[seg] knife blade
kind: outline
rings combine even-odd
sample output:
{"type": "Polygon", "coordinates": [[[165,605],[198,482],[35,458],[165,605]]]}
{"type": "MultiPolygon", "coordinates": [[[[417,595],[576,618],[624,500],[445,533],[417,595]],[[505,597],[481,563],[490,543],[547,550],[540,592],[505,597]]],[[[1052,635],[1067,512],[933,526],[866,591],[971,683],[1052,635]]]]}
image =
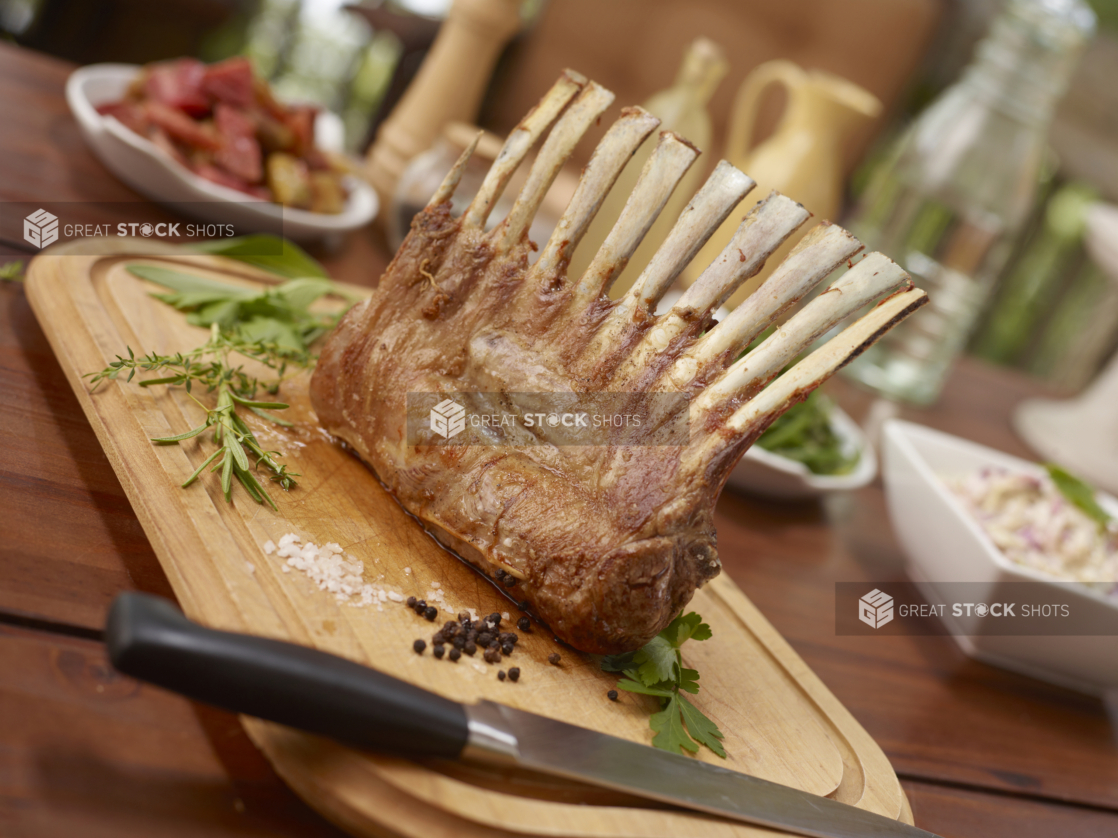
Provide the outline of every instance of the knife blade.
{"type": "Polygon", "coordinates": [[[339,656],[283,641],[211,629],[189,621],[170,601],[150,595],[124,592],[113,602],[105,629],[110,662],[120,672],[221,708],[294,727],[357,747],[403,757],[437,757],[519,767],[739,821],[815,838],[939,838],[934,834],[846,804],[717,766],[489,701],[465,706],[339,656]]]}

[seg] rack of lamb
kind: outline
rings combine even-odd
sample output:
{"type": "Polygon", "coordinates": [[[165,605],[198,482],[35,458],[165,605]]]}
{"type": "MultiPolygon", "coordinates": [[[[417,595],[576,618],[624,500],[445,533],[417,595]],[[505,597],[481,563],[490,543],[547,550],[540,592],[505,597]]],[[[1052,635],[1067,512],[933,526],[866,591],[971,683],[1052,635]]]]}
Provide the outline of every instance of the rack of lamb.
{"type": "Polygon", "coordinates": [[[881,254],[869,254],[790,317],[791,308],[863,247],[850,233],[825,222],[815,227],[755,293],[717,325],[712,314],[810,215],[797,203],[774,192],[745,216],[731,242],[667,313],[653,313],[670,285],[754,184],[748,176],[722,161],[695,195],[630,291],[616,302],[607,293],[698,152],[684,139],[663,131],[619,219],[583,276],[567,276],[568,260],[624,165],[659,124],[640,108],[624,108],[597,147],[561,220],[534,262],[526,231],[549,186],[577,143],[612,102],[612,93],[568,70],[510,135],[476,196],[459,218],[451,214],[451,198],[473,148],[468,148],[413,226],[371,298],[348,312],[322,351],[312,383],[312,400],[320,422],[368,463],[395,497],[446,546],[506,586],[564,641],[588,653],[614,653],[640,648],[667,625],[700,586],[720,572],[712,510],[732,467],[769,424],[927,300],[899,267],[881,254]],[[409,433],[409,393],[488,394],[498,400],[513,393],[609,395],[620,400],[677,393],[675,413],[663,410],[618,444],[550,445],[524,426],[469,444],[409,433]],[[491,210],[527,153],[551,127],[508,216],[487,231],[491,210]],[[881,297],[885,300],[797,362],[816,340],[881,297]],[[682,417],[687,433],[666,445],[665,430],[682,417]],[[771,324],[782,325],[744,356],[742,351],[771,324]]]}

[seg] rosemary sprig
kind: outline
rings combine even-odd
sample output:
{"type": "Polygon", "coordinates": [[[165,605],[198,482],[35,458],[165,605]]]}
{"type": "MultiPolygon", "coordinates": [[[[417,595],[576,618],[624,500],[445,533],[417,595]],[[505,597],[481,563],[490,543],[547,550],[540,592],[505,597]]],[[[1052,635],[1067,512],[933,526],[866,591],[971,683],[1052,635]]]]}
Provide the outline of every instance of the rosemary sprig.
{"type": "Polygon", "coordinates": [[[264,450],[248,426],[235,409],[241,406],[277,424],[291,426],[267,411],[287,409],[285,402],[257,400],[258,390],[275,394],[290,361],[295,360],[305,366],[307,359],[264,342],[248,343],[224,333],[216,323],[211,326],[210,338],[206,343],[188,352],[171,355],[148,354],[139,358],[128,348],[128,357],[120,356],[99,372],[87,374],[94,391],[103,381],[114,380],[127,373],[126,381],[131,381],[137,372],[161,372],[169,374],[137,382],[143,387],[159,385],[181,386],[206,413],[205,422],[182,434],[151,439],[157,444],[176,444],[200,435],[212,427],[218,447],[182,485],[184,489],[196,480],[207,467],[220,472],[221,487],[227,501],[231,501],[232,481],[235,476],[255,501],[277,508],[254,472],[262,468],[286,491],[295,486],[298,475],[278,461],[279,453],[264,450]],[[277,379],[264,382],[229,361],[233,352],[255,359],[276,371],[277,379]],[[216,405],[211,409],[194,396],[192,389],[195,384],[216,395],[216,405]]]}
{"type": "Polygon", "coordinates": [[[207,414],[202,425],[178,435],[152,439],[157,444],[177,444],[211,430],[218,447],[182,485],[187,488],[206,471],[219,472],[223,496],[231,503],[233,478],[237,479],[255,501],[277,507],[256,475],[262,469],[285,491],[295,487],[298,475],[279,462],[280,452],[264,450],[238,411],[247,410],[279,426],[293,426],[270,411],[287,409],[286,403],[256,399],[259,391],[275,396],[290,366],[309,368],[317,360],[310,347],[336,325],[345,310],[312,310],[312,305],[327,294],[353,304],[360,297],[329,280],[323,267],[293,243],[271,236],[252,236],[195,245],[195,249],[243,261],[286,278],[284,283],[260,291],[156,265],[138,263],[126,266],[130,274],[168,289],[152,296],[185,313],[187,323],[210,328],[207,342],[187,352],[170,355],[148,354],[137,359],[131,347],[100,371],[87,374],[93,391],[105,380],[115,380],[124,374],[130,382],[137,373],[162,373],[139,382],[140,386],[181,386],[207,414]],[[259,363],[276,373],[274,379],[262,381],[231,360],[235,354],[259,363]],[[195,384],[217,397],[212,408],[200,402],[193,392],[195,384]]]}

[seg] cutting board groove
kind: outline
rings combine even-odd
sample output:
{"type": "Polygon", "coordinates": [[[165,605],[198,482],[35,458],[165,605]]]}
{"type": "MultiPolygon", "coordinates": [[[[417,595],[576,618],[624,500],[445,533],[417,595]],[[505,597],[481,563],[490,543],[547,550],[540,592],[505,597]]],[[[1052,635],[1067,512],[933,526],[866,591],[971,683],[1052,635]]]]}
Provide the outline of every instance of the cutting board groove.
{"type": "MultiPolygon", "coordinates": [[[[265,448],[279,449],[302,478],[290,494],[270,488],[280,511],[258,505],[236,488],[234,504],[225,503],[213,474],[184,491],[178,486],[213,449],[207,435],[176,446],[153,446],[149,437],[179,433],[200,423],[202,410],[180,391],[111,381],[91,394],[81,375],[100,369],[130,346],[135,353],[183,351],[201,343],[206,335],[149,294],[154,288],[125,271],[130,262],[161,264],[247,285],[276,282],[274,277],[229,260],[168,250],[167,255],[130,257],[116,250],[88,256],[72,253],[86,242],[36,257],[28,270],[27,295],[188,616],[215,627],[286,639],[343,655],[459,701],[487,698],[641,742],[650,742],[648,698],[623,693],[618,703],[605,699],[616,678],[600,671],[592,659],[560,645],[537,625],[500,667],[520,666],[520,683],[498,682],[495,666],[465,657],[457,664],[415,654],[410,646],[462,608],[520,614],[487,580],[440,549],[386,492],[367,469],[319,430],[309,405],[306,374],[285,381],[281,394],[297,427],[289,431],[249,419],[265,448]],[[264,543],[292,532],[319,545],[334,541],[365,564],[365,580],[404,596],[426,597],[437,582],[447,605],[433,625],[393,600],[361,608],[342,603],[261,549],[264,543]],[[546,663],[555,650],[563,656],[560,667],[546,663]]],[[[676,810],[640,806],[633,800],[556,781],[454,765],[423,764],[374,756],[247,717],[244,727],[287,782],[317,810],[355,835],[566,836],[773,835],[767,831],[676,810]]],[[[892,768],[878,747],[733,583],[722,576],[695,595],[692,605],[712,625],[715,638],[686,647],[685,662],[703,673],[697,705],[720,724],[729,756],[725,763],[704,748],[700,758],[911,822],[911,815],[892,768]]]]}

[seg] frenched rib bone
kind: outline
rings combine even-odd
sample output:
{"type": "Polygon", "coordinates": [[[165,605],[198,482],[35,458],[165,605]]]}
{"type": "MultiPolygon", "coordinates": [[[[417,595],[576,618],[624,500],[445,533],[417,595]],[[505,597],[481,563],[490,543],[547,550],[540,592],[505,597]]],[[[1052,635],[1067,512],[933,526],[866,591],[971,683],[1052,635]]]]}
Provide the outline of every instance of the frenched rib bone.
{"type": "Polygon", "coordinates": [[[810,231],[762,286],[720,324],[713,324],[714,311],[809,217],[800,205],[774,192],[746,214],[730,243],[668,313],[654,314],[663,294],[755,183],[725,161],[718,164],[625,297],[612,302],[607,293],[699,151],[669,131],[652,137],[659,121],[639,108],[626,108],[598,145],[561,220],[533,266],[527,232],[547,189],[579,140],[612,102],[612,93],[568,70],[511,134],[467,211],[455,219],[450,202],[474,146],[470,146],[421,213],[372,297],[349,312],[323,348],[312,383],[312,399],[322,426],[351,445],[402,504],[449,547],[487,574],[516,580],[512,594],[548,623],[557,636],[584,652],[613,653],[636,649],[654,637],[720,569],[711,515],[730,470],[770,423],[927,300],[899,267],[881,254],[870,254],[793,314],[793,308],[862,247],[852,235],[825,222],[810,231]],[[690,433],[677,444],[530,445],[513,433],[500,445],[408,444],[407,393],[484,394],[499,400],[512,394],[541,393],[569,400],[573,394],[682,394],[681,407],[659,407],[640,432],[653,441],[670,420],[682,419],[690,433]],[[572,254],[624,166],[644,141],[657,143],[615,227],[581,276],[566,276],[572,254]],[[551,127],[508,217],[486,232],[488,217],[512,175],[551,127]],[[821,336],[883,297],[887,298],[805,357],[821,336]],[[783,323],[748,353],[741,354],[768,325],[783,323]]]}

